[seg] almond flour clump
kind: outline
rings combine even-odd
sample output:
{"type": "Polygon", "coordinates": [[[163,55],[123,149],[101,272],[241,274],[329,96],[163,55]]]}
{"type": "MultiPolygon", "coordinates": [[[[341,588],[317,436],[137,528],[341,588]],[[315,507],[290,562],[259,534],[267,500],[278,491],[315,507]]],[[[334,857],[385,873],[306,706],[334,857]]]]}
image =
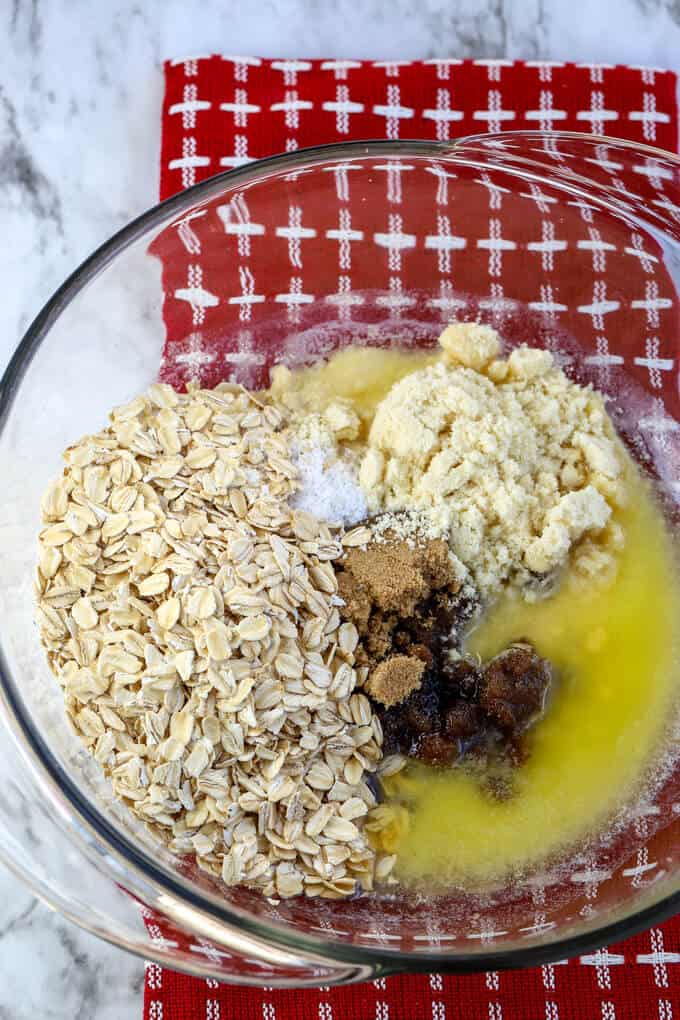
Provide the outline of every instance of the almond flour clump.
{"type": "Polygon", "coordinates": [[[588,573],[614,566],[613,550],[622,543],[621,530],[610,521],[613,507],[624,502],[625,455],[599,393],[571,382],[554,362],[549,352],[522,346],[505,359],[500,358],[501,342],[493,329],[475,324],[454,324],[441,335],[442,361],[406,376],[393,387],[376,410],[359,474],[371,512],[413,509],[427,512],[441,535],[449,535],[452,551],[466,568],[481,597],[491,597],[508,581],[522,586],[565,565],[573,549],[573,565],[588,573]]]}

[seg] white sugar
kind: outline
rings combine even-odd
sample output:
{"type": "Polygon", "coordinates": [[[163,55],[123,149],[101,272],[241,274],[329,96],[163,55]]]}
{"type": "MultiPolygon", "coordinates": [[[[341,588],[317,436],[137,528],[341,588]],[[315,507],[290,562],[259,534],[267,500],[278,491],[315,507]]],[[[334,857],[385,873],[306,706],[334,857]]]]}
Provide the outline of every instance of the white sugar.
{"type": "Polygon", "coordinates": [[[348,461],[337,458],[333,450],[314,444],[303,443],[294,452],[294,458],[299,474],[300,487],[291,502],[294,507],[308,512],[320,519],[350,526],[368,517],[368,510],[364,494],[359,484],[357,472],[348,461]]]}

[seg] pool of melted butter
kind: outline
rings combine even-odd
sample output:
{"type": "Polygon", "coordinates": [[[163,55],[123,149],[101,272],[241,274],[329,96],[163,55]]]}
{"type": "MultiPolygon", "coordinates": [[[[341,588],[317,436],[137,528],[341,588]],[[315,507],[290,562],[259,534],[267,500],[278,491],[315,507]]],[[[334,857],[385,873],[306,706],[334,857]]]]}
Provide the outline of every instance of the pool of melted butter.
{"type": "Polygon", "coordinates": [[[441,352],[395,350],[374,348],[349,347],[338,351],[327,361],[288,373],[280,385],[274,381],[271,392],[276,396],[282,391],[294,397],[298,396],[303,400],[305,409],[311,412],[321,411],[331,402],[338,399],[349,401],[364,425],[362,439],[366,436],[378,405],[396,383],[405,376],[438,362],[441,358],[441,352]]]}
{"type": "Polygon", "coordinates": [[[527,638],[553,665],[557,674],[544,715],[529,732],[530,759],[511,776],[513,794],[506,800],[494,799],[474,772],[461,767],[441,771],[415,763],[385,783],[388,798],[408,805],[409,825],[401,828],[398,843],[398,873],[403,881],[469,885],[494,884],[512,872],[525,871],[603,830],[642,784],[664,744],[678,684],[678,632],[680,621],[680,588],[674,554],[666,525],[646,483],[634,476],[630,504],[617,515],[627,537],[614,578],[585,582],[567,576],[554,594],[532,604],[509,594],[496,603],[467,638],[466,651],[488,659],[517,638],[527,638]]]}

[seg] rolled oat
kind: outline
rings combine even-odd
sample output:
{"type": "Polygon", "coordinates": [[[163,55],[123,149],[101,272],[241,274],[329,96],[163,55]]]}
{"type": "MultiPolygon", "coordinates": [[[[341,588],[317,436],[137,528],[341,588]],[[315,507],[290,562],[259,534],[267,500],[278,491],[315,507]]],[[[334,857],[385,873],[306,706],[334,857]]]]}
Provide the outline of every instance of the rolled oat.
{"type": "MultiPolygon", "coordinates": [[[[198,863],[230,884],[244,882],[275,898],[306,893],[334,898],[372,887],[377,871],[384,880],[393,866],[392,855],[376,856],[363,826],[376,801],[364,777],[381,759],[381,731],[367,698],[354,693],[356,630],[339,619],[333,561],[343,553],[342,536],[302,510],[290,510],[296,480],[275,408],[264,407],[238,387],[224,383],[214,391],[191,387],[184,396],[161,384],[112,413],[109,426],[66,450],[64,475],[45,494],[37,580],[38,620],[49,662],[62,687],[72,727],[111,778],[115,794],[177,854],[195,853],[198,863]]],[[[343,538],[350,547],[366,539],[365,528],[343,538]]]]}

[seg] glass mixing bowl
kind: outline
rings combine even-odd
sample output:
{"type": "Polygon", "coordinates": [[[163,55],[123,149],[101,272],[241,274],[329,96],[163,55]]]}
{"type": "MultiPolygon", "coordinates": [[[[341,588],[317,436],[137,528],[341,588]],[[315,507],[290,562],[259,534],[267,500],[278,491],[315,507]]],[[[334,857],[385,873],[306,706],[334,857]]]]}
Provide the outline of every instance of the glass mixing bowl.
{"type": "Polygon", "coordinates": [[[108,410],[142,390],[158,376],[167,325],[170,334],[162,365],[162,377],[179,385],[194,377],[209,384],[228,374],[249,385],[261,384],[272,362],[308,363],[347,343],[431,345],[447,320],[474,316],[496,325],[511,344],[524,340],[556,350],[574,378],[592,381],[612,397],[611,409],[632,449],[664,486],[668,516],[673,524],[680,483],[680,407],[678,393],[680,242],[680,159],[661,151],[586,135],[515,133],[467,138],[454,143],[372,142],[317,148],[263,160],[210,179],[147,212],[104,245],[69,278],[33,322],[6,372],[0,395],[2,501],[0,614],[3,750],[0,763],[0,857],[45,901],[97,935],[155,961],[213,978],[266,985],[313,984],[358,980],[396,971],[459,971],[533,965],[589,950],[662,920],[680,907],[680,770],[669,766],[611,829],[561,863],[482,897],[457,893],[430,902],[383,896],[346,902],[294,900],[271,904],[244,889],[228,889],[171,855],[112,798],[107,783],[65,722],[60,691],[45,662],[33,621],[32,581],[41,494],[71,440],[104,424],[108,410]]]}

